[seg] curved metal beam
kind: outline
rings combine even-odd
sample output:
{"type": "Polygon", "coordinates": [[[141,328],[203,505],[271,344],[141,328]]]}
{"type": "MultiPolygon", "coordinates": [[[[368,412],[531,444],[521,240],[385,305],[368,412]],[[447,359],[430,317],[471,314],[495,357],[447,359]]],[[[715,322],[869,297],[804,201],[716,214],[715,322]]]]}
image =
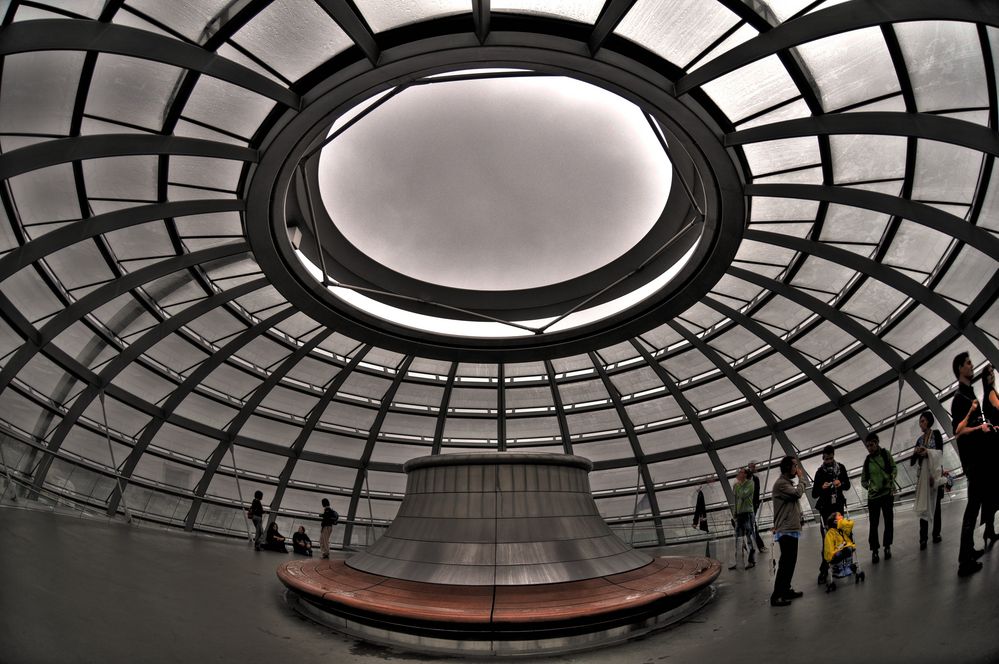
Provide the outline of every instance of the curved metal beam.
{"type": "MultiPolygon", "coordinates": [[[[787,456],[797,456],[798,452],[787,436],[783,428],[779,426],[775,417],[760,397],[744,378],[709,345],[675,321],[668,321],[668,325],[678,333],[719,369],[725,377],[729,379],[743,395],[750,406],[754,408],[766,425],[769,431],[776,439],[787,456]]],[[[807,493],[808,501],[814,512],[815,507],[813,498],[807,493]]]]}
{"type": "Polygon", "coordinates": [[[876,279],[892,287],[925,306],[957,330],[963,332],[985,357],[995,365],[999,365],[999,350],[972,321],[965,320],[955,306],[938,294],[899,271],[880,263],[836,246],[775,233],[748,229],[745,234],[746,239],[758,241],[806,253],[852,269],[876,279]]]}
{"type": "Polygon", "coordinates": [[[551,361],[546,359],[544,363],[559,427],[560,435],[564,453],[567,454],[573,454],[571,438],[563,403],[557,385],[554,367],[551,361]]]}
{"type": "Polygon", "coordinates": [[[31,52],[64,50],[98,52],[127,56],[152,61],[202,73],[246,89],[295,109],[300,108],[301,100],[298,95],[267,77],[204,48],[148,31],[117,24],[67,19],[42,19],[30,21],[16,22],[6,26],[0,34],[0,56],[31,52]]]}
{"type": "MultiPolygon", "coordinates": [[[[114,280],[92,291],[55,315],[37,332],[35,337],[25,341],[0,372],[0,395],[11,381],[36,354],[69,327],[88,314],[127,292],[168,275],[207,262],[244,253],[248,250],[246,241],[219,246],[179,256],[158,262],[114,280]]],[[[3,298],[3,306],[7,306],[9,301],[3,298]]]]}
{"type": "Polygon", "coordinates": [[[196,200],[132,207],[103,214],[70,223],[19,246],[0,258],[0,283],[18,271],[47,256],[76,243],[99,235],[162,219],[226,212],[243,212],[246,204],[241,200],[210,199],[206,200],[196,200]]]}
{"type": "Polygon", "coordinates": [[[369,434],[361,456],[348,507],[347,520],[343,538],[343,548],[350,547],[357,509],[373,450],[392,401],[400,386],[414,358],[414,355],[407,355],[399,366],[391,384],[381,399],[381,404],[377,415],[369,430],[369,434]]]}
{"type": "Polygon", "coordinates": [[[942,426],[949,427],[949,415],[925,381],[910,368],[906,368],[903,358],[883,340],[847,314],[815,297],[777,280],[732,265],[729,269],[730,275],[768,289],[812,311],[841,329],[875,353],[885,363],[903,376],[910,386],[932,411],[942,426]]]}
{"type": "Polygon", "coordinates": [[[735,504],[735,496],[728,477],[727,470],[717,453],[714,441],[701,422],[695,409],[679,388],[676,382],[665,369],[636,338],[629,341],[645,360],[647,365],[653,370],[667,389],[679,406],[701,442],[701,446],[708,456],[719,482],[730,505],[734,508],[735,504]]]}
{"type": "Polygon", "coordinates": [[[236,439],[240,431],[263,400],[294,366],[334,332],[330,329],[324,329],[307,342],[291,353],[277,366],[263,382],[254,389],[252,395],[245,401],[237,414],[225,430],[225,435],[210,456],[205,471],[195,488],[192,503],[185,519],[185,530],[192,530],[203,502],[204,496],[225,454],[236,439]]]}
{"type": "Polygon", "coordinates": [[[999,4],[985,0],[950,0],[943,2],[936,0],[881,0],[877,2],[840,4],[805,15],[784,23],[722,54],[679,80],[676,85],[676,95],[681,95],[748,64],[797,45],[841,33],[888,23],[927,20],[960,21],[999,26],[999,4]]]}
{"type": "Polygon", "coordinates": [[[21,174],[52,166],[80,160],[119,156],[148,155],[174,155],[207,157],[250,162],[257,162],[258,150],[210,140],[169,135],[121,134],[98,134],[56,139],[30,145],[0,154],[0,180],[6,180],[21,174]]]}
{"type": "Polygon", "coordinates": [[[645,459],[645,455],[638,440],[633,424],[622,403],[620,394],[608,375],[600,359],[595,352],[590,351],[588,355],[602,382],[611,399],[618,416],[622,422],[644,485],[646,497],[649,503],[652,514],[659,545],[664,545],[666,541],[663,529],[662,519],[652,477],[645,459]]]}
{"type": "Polygon", "coordinates": [[[744,187],[748,196],[761,196],[823,201],[875,211],[905,219],[953,237],[988,255],[999,256],[999,239],[988,231],[961,218],[928,205],[896,196],[847,187],[798,184],[751,184],[744,187]]]}
{"type": "Polygon", "coordinates": [[[90,384],[86,390],[74,400],[73,405],[57,427],[47,448],[48,453],[39,465],[32,483],[32,490],[40,490],[51,464],[67,435],[76,424],[77,420],[105,386],[109,384],[122,370],[157,343],[161,341],[181,327],[219,306],[268,285],[268,281],[263,278],[242,284],[226,291],[208,297],[190,306],[159,324],[120,352],[97,376],[97,381],[90,384]]]}
{"type": "Polygon", "coordinates": [[[350,38],[364,54],[372,66],[377,66],[380,55],[380,51],[374,35],[364,19],[355,9],[353,3],[346,0],[315,0],[350,38]]]}
{"type": "Polygon", "coordinates": [[[435,455],[440,454],[442,445],[443,434],[447,418],[447,414],[456,377],[458,362],[452,362],[450,368],[438,412],[431,452],[431,455],[435,455]]]}
{"type": "Polygon", "coordinates": [[[735,146],[782,139],[823,135],[879,135],[920,138],[942,142],[976,150],[993,155],[999,155],[999,135],[991,128],[978,124],[944,116],[921,113],[889,112],[851,112],[819,115],[776,122],[729,133],[724,138],[725,146],[735,146]]]}
{"type": "Polygon", "coordinates": [[[137,464],[161,428],[169,419],[180,404],[217,368],[227,361],[239,350],[267,330],[293,315],[297,310],[290,306],[240,333],[217,351],[208,356],[179,386],[174,389],[161,408],[162,416],[155,416],[143,429],[141,435],[123,464],[120,475],[123,482],[115,487],[109,500],[107,512],[109,516],[115,515],[123,491],[126,487],[137,464]]]}
{"type": "Polygon", "coordinates": [[[372,345],[364,345],[351,359],[330,382],[323,396],[312,409],[306,422],[290,449],[290,455],[279,477],[277,487],[270,506],[270,514],[274,515],[278,512],[292,474],[308,440],[326,409],[340,388],[371,349],[372,345]]]}
{"type": "Polygon", "coordinates": [[[831,403],[837,406],[854,430],[859,440],[863,440],[867,432],[867,428],[859,415],[851,405],[843,402],[843,395],[827,376],[820,371],[796,349],[783,339],[752,318],[736,310],[709,296],[702,298],[703,303],[738,323],[758,337],[788,360],[824,393],[831,403]]]}

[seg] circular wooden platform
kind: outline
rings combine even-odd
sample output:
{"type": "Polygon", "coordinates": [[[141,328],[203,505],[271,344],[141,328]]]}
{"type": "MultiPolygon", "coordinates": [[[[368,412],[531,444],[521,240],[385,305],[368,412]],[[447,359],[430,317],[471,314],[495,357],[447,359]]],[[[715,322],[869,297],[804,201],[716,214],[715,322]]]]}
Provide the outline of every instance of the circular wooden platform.
{"type": "Polygon", "coordinates": [[[682,618],[711,599],[710,585],[718,576],[722,567],[718,561],[700,557],[660,557],[644,567],[615,575],[572,582],[524,586],[470,586],[434,584],[395,579],[352,569],[339,560],[292,560],[277,568],[278,578],[290,589],[289,600],[303,613],[334,628],[370,640],[434,653],[508,655],[564,652],[604,645],[641,635],[682,618]]]}

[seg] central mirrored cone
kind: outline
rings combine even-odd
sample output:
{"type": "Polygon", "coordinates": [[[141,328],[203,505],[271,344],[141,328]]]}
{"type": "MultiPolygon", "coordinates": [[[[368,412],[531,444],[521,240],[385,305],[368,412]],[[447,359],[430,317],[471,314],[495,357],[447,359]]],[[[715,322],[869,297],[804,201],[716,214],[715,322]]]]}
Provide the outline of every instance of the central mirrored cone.
{"type": "Polygon", "coordinates": [[[348,559],[345,564],[356,569],[393,578],[442,584],[471,585],[531,585],[583,580],[625,572],[650,564],[653,558],[630,547],[611,532],[599,513],[590,490],[588,474],[592,467],[590,460],[570,455],[519,453],[484,453],[428,456],[411,460],[403,466],[408,475],[405,498],[389,530],[371,548],[348,559]]]}
{"type": "MultiPolygon", "coordinates": [[[[672,167],[641,108],[602,88],[564,77],[527,75],[518,77],[430,81],[407,88],[370,111],[322,150],[318,171],[321,196],[329,217],[346,239],[369,258],[408,277],[447,287],[483,291],[527,289],[546,286],[584,275],[620,257],[639,242],[658,220],[669,197],[672,167]]],[[[335,132],[353,115],[348,113],[331,128],[335,132]]]]}

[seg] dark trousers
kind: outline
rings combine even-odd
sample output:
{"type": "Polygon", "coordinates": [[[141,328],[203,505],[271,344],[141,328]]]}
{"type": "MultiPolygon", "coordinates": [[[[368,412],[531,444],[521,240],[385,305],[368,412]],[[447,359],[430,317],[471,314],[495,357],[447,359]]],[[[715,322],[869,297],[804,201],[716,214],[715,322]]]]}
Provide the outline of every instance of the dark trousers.
{"type": "Polygon", "coordinates": [[[893,539],[893,497],[891,494],[872,499],[868,501],[870,524],[869,544],[872,552],[878,551],[880,547],[879,536],[879,528],[882,516],[884,517],[884,546],[887,548],[891,546],[893,539]]]}
{"type": "MultiPolygon", "coordinates": [[[[932,535],[934,539],[940,538],[941,532],[941,503],[945,490],[942,486],[937,489],[935,512],[934,513],[933,530],[932,535]]],[[[919,540],[921,544],[928,540],[929,522],[925,519],[920,519],[919,529],[919,540]]]]}
{"type": "Polygon", "coordinates": [[[781,598],[786,596],[790,590],[798,553],[798,539],[790,536],[781,536],[778,541],[780,552],[780,556],[778,568],[776,574],[774,587],[772,598],[781,598]]]}
{"type": "Polygon", "coordinates": [[[753,515],[753,523],[752,523],[756,547],[758,551],[765,551],[766,547],[764,546],[764,542],[761,536],[758,528],[756,522],[756,516],[758,513],[758,508],[755,508],[753,515]]]}
{"type": "Polygon", "coordinates": [[[968,479],[967,505],[962,519],[959,556],[959,564],[968,564],[974,561],[974,532],[978,523],[978,516],[981,509],[983,499],[981,482],[968,479]]]}

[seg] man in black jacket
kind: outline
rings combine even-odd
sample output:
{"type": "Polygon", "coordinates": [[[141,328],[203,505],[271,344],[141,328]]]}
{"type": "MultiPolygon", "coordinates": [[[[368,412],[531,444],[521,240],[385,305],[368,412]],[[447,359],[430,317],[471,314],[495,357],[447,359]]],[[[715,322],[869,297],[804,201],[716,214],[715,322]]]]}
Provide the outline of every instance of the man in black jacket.
{"type": "MultiPolygon", "coordinates": [[[[844,465],[835,461],[835,450],[831,445],[825,447],[822,454],[823,463],[815,473],[812,489],[812,496],[815,500],[815,505],[821,516],[820,529],[824,537],[825,526],[828,522],[829,515],[846,512],[846,500],[843,492],[851,487],[847,471],[844,465]]],[[[820,555],[821,561],[818,579],[818,584],[825,584],[828,579],[828,564],[822,555],[820,547],[820,555]]]]}
{"type": "Polygon", "coordinates": [[[967,481],[967,502],[962,520],[958,575],[967,576],[983,569],[978,559],[985,551],[974,549],[974,533],[984,497],[984,487],[986,468],[982,460],[991,428],[983,418],[982,410],[971,383],[975,366],[967,352],[962,352],[953,359],[952,368],[959,385],[951,404],[951,419],[960,459],[967,481]]]}

